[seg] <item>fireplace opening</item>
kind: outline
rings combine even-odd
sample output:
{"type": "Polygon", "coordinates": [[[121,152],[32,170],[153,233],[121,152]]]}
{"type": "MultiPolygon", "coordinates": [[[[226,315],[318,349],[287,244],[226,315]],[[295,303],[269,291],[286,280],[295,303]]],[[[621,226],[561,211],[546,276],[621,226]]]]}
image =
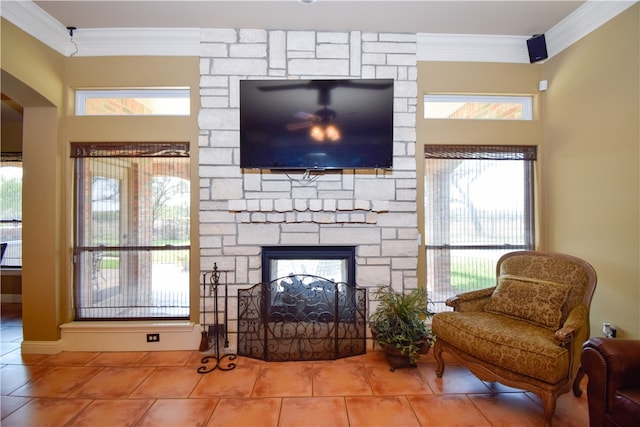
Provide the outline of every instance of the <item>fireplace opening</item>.
{"type": "Polygon", "coordinates": [[[263,281],[249,289],[238,291],[238,354],[265,360],[320,360],[346,357],[365,353],[366,290],[355,287],[355,247],[301,247],[264,247],[262,254],[263,281]]]}
{"type": "Polygon", "coordinates": [[[303,246],[271,246],[262,248],[262,282],[264,283],[293,274],[306,274],[318,276],[337,282],[343,282],[349,284],[355,284],[355,246],[319,246],[315,247],[303,246]]]}

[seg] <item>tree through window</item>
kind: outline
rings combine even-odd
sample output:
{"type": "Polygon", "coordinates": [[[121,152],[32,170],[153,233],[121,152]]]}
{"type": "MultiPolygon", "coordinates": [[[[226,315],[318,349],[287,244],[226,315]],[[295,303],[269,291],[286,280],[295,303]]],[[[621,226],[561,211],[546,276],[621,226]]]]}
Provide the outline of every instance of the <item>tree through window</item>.
{"type": "Polygon", "coordinates": [[[533,181],[533,163],[536,159],[536,147],[526,146],[473,146],[427,145],[425,149],[425,243],[427,266],[427,289],[438,311],[443,311],[445,299],[461,292],[495,286],[495,264],[502,254],[516,250],[530,250],[534,248],[533,181]]]}

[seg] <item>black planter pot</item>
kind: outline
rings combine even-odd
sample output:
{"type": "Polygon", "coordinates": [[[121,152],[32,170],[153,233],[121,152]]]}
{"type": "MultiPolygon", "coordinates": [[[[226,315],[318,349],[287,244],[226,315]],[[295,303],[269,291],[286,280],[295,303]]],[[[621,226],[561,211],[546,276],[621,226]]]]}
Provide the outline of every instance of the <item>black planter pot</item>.
{"type": "MultiPolygon", "coordinates": [[[[390,371],[395,371],[395,369],[406,368],[414,368],[417,366],[415,362],[412,362],[408,354],[404,354],[399,350],[394,347],[390,346],[380,343],[382,349],[386,359],[390,366],[390,371]]],[[[417,344],[419,348],[419,354],[427,354],[430,348],[430,344],[427,342],[421,342],[417,344]]]]}

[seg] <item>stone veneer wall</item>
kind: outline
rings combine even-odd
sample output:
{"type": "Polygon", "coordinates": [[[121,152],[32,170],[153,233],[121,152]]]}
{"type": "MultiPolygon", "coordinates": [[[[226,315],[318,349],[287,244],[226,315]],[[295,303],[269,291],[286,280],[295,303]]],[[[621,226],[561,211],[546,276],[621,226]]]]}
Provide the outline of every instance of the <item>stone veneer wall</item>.
{"type": "MultiPolygon", "coordinates": [[[[395,289],[415,288],[418,248],[416,204],[415,129],[417,93],[416,35],[395,33],[294,31],[239,29],[201,30],[200,86],[201,110],[199,116],[200,240],[202,270],[212,269],[214,261],[221,270],[228,270],[227,279],[231,286],[248,287],[261,281],[260,247],[270,245],[356,245],[356,274],[358,287],[375,287],[380,284],[391,284],[395,289]],[[392,171],[352,171],[326,173],[311,181],[300,173],[285,173],[239,169],[239,79],[299,79],[303,78],[394,78],[394,166],[392,171]]],[[[231,300],[229,310],[230,330],[235,331],[236,303],[231,300]]],[[[233,287],[229,295],[237,295],[233,287]]]]}

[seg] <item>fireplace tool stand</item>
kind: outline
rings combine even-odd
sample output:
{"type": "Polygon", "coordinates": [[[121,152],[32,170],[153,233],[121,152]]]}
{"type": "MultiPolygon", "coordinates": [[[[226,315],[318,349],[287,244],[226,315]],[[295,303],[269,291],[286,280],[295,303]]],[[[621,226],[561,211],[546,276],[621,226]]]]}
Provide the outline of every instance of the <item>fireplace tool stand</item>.
{"type": "Polygon", "coordinates": [[[201,359],[201,363],[206,364],[197,369],[198,373],[203,374],[211,372],[216,369],[223,371],[228,371],[234,369],[237,365],[231,361],[236,359],[236,354],[221,354],[220,349],[221,340],[225,348],[229,348],[228,331],[228,298],[227,271],[219,271],[216,262],[212,271],[203,272],[202,277],[202,324],[203,326],[202,337],[199,350],[202,352],[214,349],[214,354],[205,356],[201,359]],[[219,318],[220,312],[218,304],[219,291],[221,287],[220,278],[222,273],[224,273],[224,308],[222,312],[224,321],[220,323],[219,318]],[[207,315],[213,316],[213,322],[208,321],[207,315]],[[214,364],[209,366],[210,361],[214,364]]]}

